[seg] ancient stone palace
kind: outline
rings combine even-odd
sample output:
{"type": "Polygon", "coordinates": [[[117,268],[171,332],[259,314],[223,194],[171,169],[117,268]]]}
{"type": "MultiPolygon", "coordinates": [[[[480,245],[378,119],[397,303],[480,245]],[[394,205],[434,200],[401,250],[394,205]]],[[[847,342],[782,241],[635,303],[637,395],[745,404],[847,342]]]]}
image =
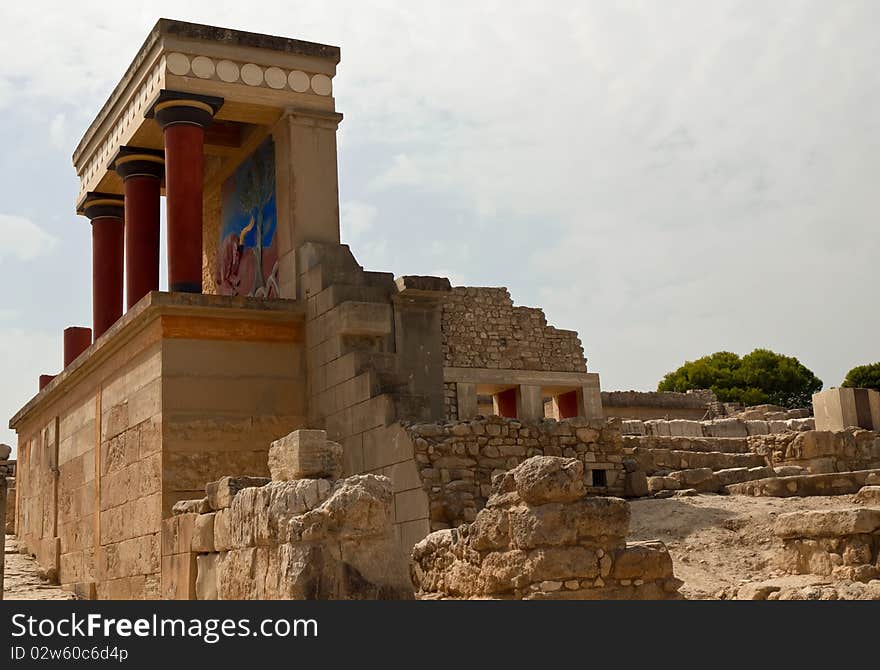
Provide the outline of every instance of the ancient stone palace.
{"type": "Polygon", "coordinates": [[[342,120],[333,96],[340,49],[334,46],[163,19],[157,23],[73,152],[80,190],[75,207],[82,236],[92,227],[92,324],[64,328],[62,368],[33,379],[37,394],[9,420],[18,437],[17,461],[0,444],[0,514],[18,549],[63,596],[90,599],[676,599],[682,597],[815,597],[816,580],[840,580],[820,597],[880,597],[880,393],[866,389],[830,389],[814,395],[812,409],[720,402],[710,389],[684,393],[602,392],[576,332],[549,326],[541,309],[518,306],[503,287],[453,287],[447,278],[365,270],[340,238],[336,132],[342,120]],[[160,291],[160,218],[164,207],[168,291],[160,291]],[[730,590],[705,592],[721,573],[742,568],[749,578],[726,577],[730,590]],[[771,526],[747,529],[771,508],[785,510],[771,526]],[[703,531],[712,532],[708,542],[690,541],[703,531]],[[800,501],[822,498],[817,510],[800,501]]]}
{"type": "MultiPolygon", "coordinates": [[[[394,537],[407,550],[434,529],[473,519],[488,496],[493,471],[513,466],[540,451],[562,451],[544,417],[601,419],[598,375],[588,372],[578,334],[549,326],[541,310],[515,306],[504,288],[451,287],[448,279],[364,270],[340,241],[336,133],[341,120],[333,95],[339,47],[162,19],[156,25],[74,151],[73,162],[81,184],[75,211],[91,226],[93,294],[92,327],[72,326],[64,331],[64,370],[40,376],[39,393],[9,421],[20,437],[15,515],[20,542],[59,583],[87,597],[151,598],[163,595],[163,580],[171,584],[171,548],[162,537],[162,526],[177,502],[202,497],[206,484],[227,475],[268,476],[269,444],[299,429],[319,429],[342,447],[342,474],[375,473],[389,477],[394,537]],[[449,426],[461,443],[434,451],[429,423],[450,419],[492,440],[488,455],[474,459],[478,435],[449,426]],[[168,292],[159,292],[160,212],[164,205],[167,225],[168,292]],[[491,414],[522,422],[513,434],[501,423],[470,424],[476,416],[491,414]]],[[[610,448],[597,444],[598,431],[577,442],[595,493],[624,490],[619,440],[610,448]]]]}

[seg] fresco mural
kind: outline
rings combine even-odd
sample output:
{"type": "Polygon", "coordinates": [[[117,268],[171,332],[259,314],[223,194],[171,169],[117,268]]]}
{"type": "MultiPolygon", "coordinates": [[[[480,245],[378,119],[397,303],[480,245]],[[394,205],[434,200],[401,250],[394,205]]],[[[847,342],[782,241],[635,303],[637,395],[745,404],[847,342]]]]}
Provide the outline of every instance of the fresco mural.
{"type": "Polygon", "coordinates": [[[222,185],[221,237],[216,259],[215,278],[219,294],[263,297],[278,297],[278,258],[275,238],[277,223],[274,145],[269,137],[238,168],[222,185]]]}

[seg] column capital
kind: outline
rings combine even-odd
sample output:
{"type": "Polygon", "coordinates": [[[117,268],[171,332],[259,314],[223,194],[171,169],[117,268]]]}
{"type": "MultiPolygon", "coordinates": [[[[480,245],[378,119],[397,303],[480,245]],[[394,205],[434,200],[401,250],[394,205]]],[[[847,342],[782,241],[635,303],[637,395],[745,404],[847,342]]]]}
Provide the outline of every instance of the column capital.
{"type": "Polygon", "coordinates": [[[121,146],[108,165],[108,169],[115,170],[124,181],[131,177],[140,176],[161,179],[164,174],[164,151],[155,149],[130,146],[121,146]]]}
{"type": "Polygon", "coordinates": [[[214,116],[224,103],[224,98],[215,96],[209,96],[192,93],[162,89],[157,96],[150,104],[145,114],[145,118],[154,118],[164,130],[168,126],[181,124],[194,125],[204,128],[212,122],[214,116]]]}
{"type": "Polygon", "coordinates": [[[124,200],[122,195],[102,192],[93,192],[89,191],[77,205],[77,214],[85,216],[93,221],[100,218],[111,218],[124,219],[124,200]]]}

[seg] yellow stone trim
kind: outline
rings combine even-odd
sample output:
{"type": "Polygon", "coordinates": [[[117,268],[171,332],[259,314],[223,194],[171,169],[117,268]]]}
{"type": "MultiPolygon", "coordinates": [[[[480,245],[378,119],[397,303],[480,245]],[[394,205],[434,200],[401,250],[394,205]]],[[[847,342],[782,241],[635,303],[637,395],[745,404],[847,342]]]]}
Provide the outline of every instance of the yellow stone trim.
{"type": "Polygon", "coordinates": [[[155,105],[154,112],[158,112],[164,109],[172,107],[190,107],[202,110],[212,115],[214,114],[214,109],[206,103],[194,100],[166,100],[155,105]]]}
{"type": "Polygon", "coordinates": [[[107,205],[118,206],[122,207],[124,203],[123,199],[98,199],[94,200],[88,200],[82,204],[82,208],[89,208],[95,206],[103,206],[107,205]]]}
{"type": "Polygon", "coordinates": [[[146,154],[131,154],[120,157],[116,161],[116,166],[135,161],[143,161],[152,162],[164,165],[164,159],[158,156],[146,154]]]}

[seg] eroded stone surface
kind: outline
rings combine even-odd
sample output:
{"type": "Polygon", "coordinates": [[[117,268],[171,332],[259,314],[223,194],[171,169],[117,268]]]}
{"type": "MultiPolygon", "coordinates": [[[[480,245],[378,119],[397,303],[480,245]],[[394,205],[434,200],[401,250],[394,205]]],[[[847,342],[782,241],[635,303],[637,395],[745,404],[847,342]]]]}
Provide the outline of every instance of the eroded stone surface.
{"type": "MultiPolygon", "coordinates": [[[[292,453],[277,453],[275,473],[281,479],[261,485],[249,486],[231,493],[246,478],[224,477],[212,494],[220,497],[213,513],[193,515],[190,554],[197,554],[194,594],[198,599],[405,599],[414,597],[405,558],[393,532],[392,506],[393,494],[390,478],[373,474],[355,475],[341,480],[314,476],[320,472],[334,472],[338,465],[335,445],[327,441],[323,431],[297,431],[310,434],[282,440],[281,451],[295,443],[292,453]],[[290,479],[293,472],[308,473],[309,477],[290,479]],[[320,434],[329,448],[318,445],[320,434]]],[[[183,515],[172,518],[180,525],[183,515]]]]}
{"type": "Polygon", "coordinates": [[[473,523],[432,533],[413,548],[412,576],[422,598],[570,599],[611,599],[676,598],[680,583],[673,575],[671,559],[662,542],[625,543],[630,508],[623,499],[604,497],[578,497],[581,464],[575,459],[532,457],[510,471],[495,476],[486,508],[478,513],[473,523]]]}

